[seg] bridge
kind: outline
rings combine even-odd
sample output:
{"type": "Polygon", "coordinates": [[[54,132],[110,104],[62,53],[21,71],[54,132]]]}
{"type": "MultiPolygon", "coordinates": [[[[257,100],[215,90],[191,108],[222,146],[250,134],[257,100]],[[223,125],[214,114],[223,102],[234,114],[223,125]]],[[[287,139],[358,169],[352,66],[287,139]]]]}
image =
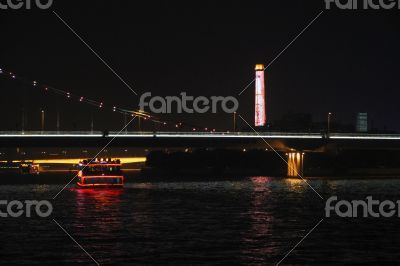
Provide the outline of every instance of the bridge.
{"type": "Polygon", "coordinates": [[[249,145],[253,147],[263,147],[268,146],[267,143],[275,148],[283,151],[290,148],[301,149],[314,149],[329,144],[327,143],[341,145],[362,146],[388,148],[400,148],[400,134],[373,134],[351,133],[333,133],[329,134],[323,133],[299,133],[277,132],[127,132],[75,131],[32,131],[18,132],[0,131],[0,146],[5,147],[97,147],[106,145],[108,142],[110,146],[145,147],[219,147],[232,148],[245,145],[249,145]]]}

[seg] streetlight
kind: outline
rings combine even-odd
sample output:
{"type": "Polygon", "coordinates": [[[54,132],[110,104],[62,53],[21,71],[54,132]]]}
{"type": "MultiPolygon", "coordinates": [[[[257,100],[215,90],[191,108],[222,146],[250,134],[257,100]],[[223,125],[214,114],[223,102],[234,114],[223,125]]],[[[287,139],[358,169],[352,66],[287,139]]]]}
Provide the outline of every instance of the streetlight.
{"type": "Polygon", "coordinates": [[[233,115],[233,132],[236,132],[236,112],[234,112],[233,115]]]}
{"type": "Polygon", "coordinates": [[[57,117],[56,124],[57,132],[59,135],[60,131],[60,114],[58,110],[57,112],[57,117]]]}
{"type": "Polygon", "coordinates": [[[41,110],[41,132],[43,135],[44,131],[45,116],[45,111],[43,110],[41,110]]]}
{"type": "Polygon", "coordinates": [[[94,130],[94,122],[93,111],[91,114],[91,125],[90,123],[91,130],[91,134],[93,134],[94,130]]]}
{"type": "Polygon", "coordinates": [[[330,130],[331,116],[333,115],[330,111],[328,114],[327,121],[327,132],[328,136],[330,134],[330,130]]]}
{"type": "Polygon", "coordinates": [[[21,124],[21,128],[22,134],[24,133],[25,123],[25,113],[24,109],[22,109],[21,124]]]}
{"type": "Polygon", "coordinates": [[[125,134],[127,133],[127,115],[128,114],[124,113],[124,120],[125,134]]]}

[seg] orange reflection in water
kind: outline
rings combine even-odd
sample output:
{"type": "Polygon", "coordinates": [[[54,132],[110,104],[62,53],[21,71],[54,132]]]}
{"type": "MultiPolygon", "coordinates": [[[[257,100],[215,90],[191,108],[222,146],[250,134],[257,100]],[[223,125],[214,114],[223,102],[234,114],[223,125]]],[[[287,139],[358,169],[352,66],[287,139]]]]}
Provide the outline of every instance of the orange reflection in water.
{"type": "Polygon", "coordinates": [[[285,181],[288,190],[292,192],[300,193],[304,192],[307,188],[307,184],[305,180],[304,180],[299,177],[289,177],[291,178],[286,178],[285,181]]]}
{"type": "Polygon", "coordinates": [[[306,182],[300,178],[286,178],[285,180],[288,185],[293,186],[303,185],[306,182]]]}

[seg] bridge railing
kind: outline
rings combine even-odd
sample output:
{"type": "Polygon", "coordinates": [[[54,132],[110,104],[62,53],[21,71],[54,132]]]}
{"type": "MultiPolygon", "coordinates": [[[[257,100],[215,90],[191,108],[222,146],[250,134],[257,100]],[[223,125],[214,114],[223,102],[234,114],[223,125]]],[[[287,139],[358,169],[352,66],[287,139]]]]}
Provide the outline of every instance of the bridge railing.
{"type": "Polygon", "coordinates": [[[357,139],[361,140],[363,139],[378,140],[382,139],[383,140],[396,140],[400,139],[400,134],[381,134],[361,133],[331,133],[329,136],[330,139],[357,139]]]}
{"type": "Polygon", "coordinates": [[[328,135],[325,133],[304,133],[282,132],[204,132],[185,132],[181,131],[177,132],[133,131],[126,131],[122,132],[114,131],[40,131],[0,131],[0,137],[4,138],[5,137],[101,137],[105,136],[114,137],[185,137],[189,138],[192,137],[200,137],[233,138],[289,138],[312,139],[321,139],[325,138],[334,139],[363,140],[361,139],[382,140],[400,140],[400,134],[380,134],[358,133],[332,133],[328,135]]]}
{"type": "MultiPolygon", "coordinates": [[[[155,131],[151,132],[150,130],[146,132],[128,132],[120,133],[120,135],[151,135],[174,136],[178,135],[195,136],[274,136],[278,135],[287,136],[316,136],[321,137],[322,135],[318,133],[297,133],[275,132],[258,132],[260,133],[252,132],[191,132],[193,131],[187,132],[181,131],[177,132],[173,132],[155,131]]],[[[118,132],[111,131],[108,135],[114,135],[118,134],[118,132]]]]}
{"type": "Polygon", "coordinates": [[[41,135],[45,136],[72,135],[78,135],[76,136],[83,135],[87,136],[92,135],[103,135],[103,131],[0,131],[0,136],[12,136],[41,135]]]}
{"type": "Polygon", "coordinates": [[[318,133],[297,133],[275,132],[262,132],[258,133],[254,132],[185,132],[181,131],[177,132],[167,132],[145,131],[131,131],[127,132],[111,131],[24,131],[26,132],[18,131],[0,131],[0,137],[57,137],[98,137],[106,136],[115,137],[133,137],[137,136],[154,137],[223,137],[230,138],[228,137],[244,138],[248,137],[250,138],[261,137],[272,138],[270,137],[279,138],[322,138],[322,135],[318,133]]]}

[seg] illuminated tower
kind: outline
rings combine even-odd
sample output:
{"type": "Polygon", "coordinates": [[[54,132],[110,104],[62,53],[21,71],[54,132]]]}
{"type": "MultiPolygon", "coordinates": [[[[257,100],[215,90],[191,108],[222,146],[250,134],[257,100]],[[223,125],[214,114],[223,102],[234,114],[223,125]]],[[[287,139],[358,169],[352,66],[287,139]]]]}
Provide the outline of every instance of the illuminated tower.
{"type": "Polygon", "coordinates": [[[266,112],[265,95],[265,91],[264,70],[264,65],[262,64],[257,64],[255,67],[256,74],[255,83],[255,125],[256,127],[265,126],[266,122],[266,112]]]}

